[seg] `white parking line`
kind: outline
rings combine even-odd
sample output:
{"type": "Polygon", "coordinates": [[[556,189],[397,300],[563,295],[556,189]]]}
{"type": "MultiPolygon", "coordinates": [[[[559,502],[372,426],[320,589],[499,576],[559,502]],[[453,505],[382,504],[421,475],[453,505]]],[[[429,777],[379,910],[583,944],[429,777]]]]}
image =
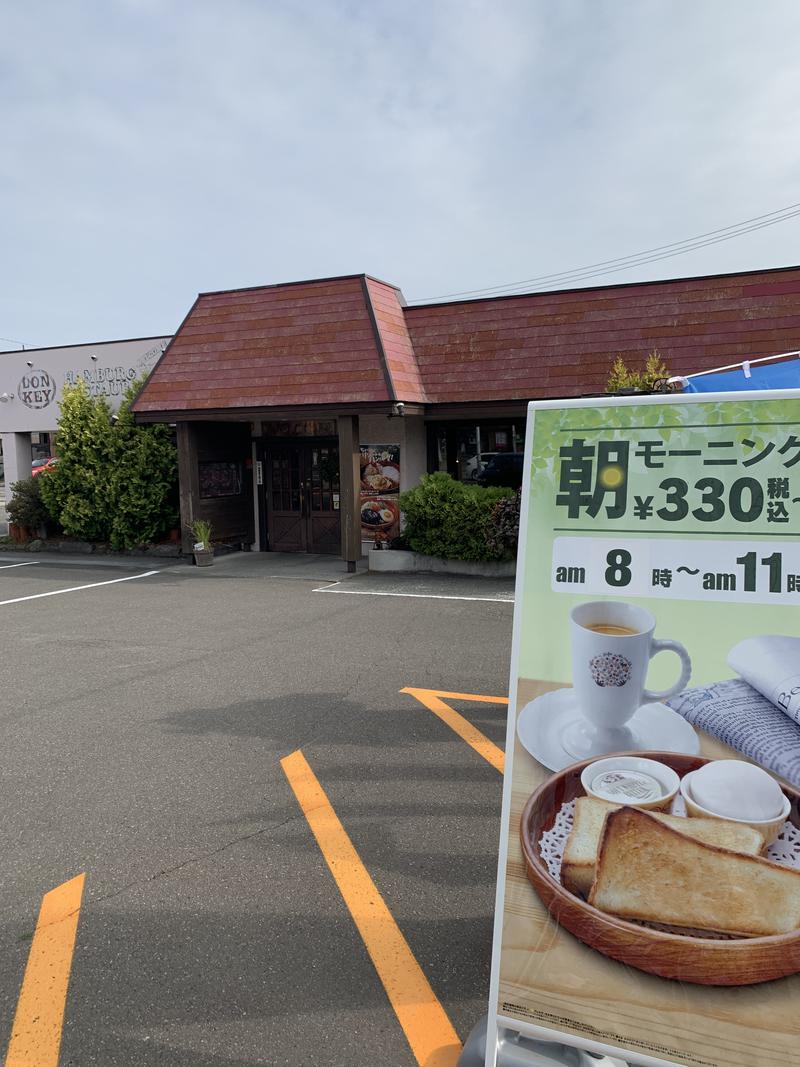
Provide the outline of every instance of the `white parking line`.
{"type": "Polygon", "coordinates": [[[5,569],[10,569],[18,567],[24,567],[33,565],[37,565],[41,561],[32,561],[28,562],[24,562],[7,565],[0,565],[0,570],[5,569]]]}
{"type": "Polygon", "coordinates": [[[152,570],[144,573],[116,579],[93,583],[26,596],[0,601],[0,606],[8,605],[30,600],[64,594],[87,589],[134,580],[154,575],[160,573],[158,570],[152,570]]]}
{"type": "Polygon", "coordinates": [[[341,583],[334,583],[328,586],[315,588],[312,592],[332,592],[353,595],[396,597],[432,599],[491,602],[496,603],[514,603],[514,594],[501,594],[490,597],[455,595],[411,593],[370,590],[354,590],[343,588],[335,588],[341,583]]]}

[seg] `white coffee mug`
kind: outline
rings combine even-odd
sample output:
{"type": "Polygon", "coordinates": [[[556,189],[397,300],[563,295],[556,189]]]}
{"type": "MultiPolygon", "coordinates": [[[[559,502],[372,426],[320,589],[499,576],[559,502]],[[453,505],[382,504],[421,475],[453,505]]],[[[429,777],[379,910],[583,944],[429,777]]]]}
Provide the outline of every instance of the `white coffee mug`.
{"type": "Polygon", "coordinates": [[[691,660],[684,646],[675,641],[654,638],[656,618],[644,608],[621,602],[597,601],[578,605],[570,613],[574,693],[581,712],[598,733],[608,735],[608,742],[613,743],[613,735],[623,733],[626,724],[642,704],[665,700],[681,691],[688,683],[691,673],[691,660]],[[646,678],[651,658],[663,651],[673,651],[679,658],[681,666],[680,676],[674,685],[662,691],[651,691],[646,688],[646,678]]]}

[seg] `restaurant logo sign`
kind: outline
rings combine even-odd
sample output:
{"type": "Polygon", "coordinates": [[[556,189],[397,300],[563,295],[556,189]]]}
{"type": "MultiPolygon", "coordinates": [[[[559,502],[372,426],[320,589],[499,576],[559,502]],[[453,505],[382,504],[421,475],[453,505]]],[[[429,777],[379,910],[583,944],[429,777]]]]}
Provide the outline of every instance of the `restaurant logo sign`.
{"type": "Polygon", "coordinates": [[[129,385],[137,376],[136,368],[130,367],[116,366],[118,367],[95,367],[91,369],[70,370],[65,373],[65,385],[75,385],[80,381],[84,382],[90,396],[117,397],[122,396],[129,385]]]}
{"type": "Polygon", "coordinates": [[[42,409],[48,406],[54,399],[56,392],[56,384],[54,380],[46,371],[39,369],[31,369],[22,377],[17,390],[19,398],[30,409],[42,409]]]}

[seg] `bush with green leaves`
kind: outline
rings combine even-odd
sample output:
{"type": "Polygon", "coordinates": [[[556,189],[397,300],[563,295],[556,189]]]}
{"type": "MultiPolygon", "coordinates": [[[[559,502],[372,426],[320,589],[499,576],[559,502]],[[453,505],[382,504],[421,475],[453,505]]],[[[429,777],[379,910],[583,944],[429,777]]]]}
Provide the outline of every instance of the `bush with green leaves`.
{"type": "Polygon", "coordinates": [[[141,385],[140,380],[131,383],[115,417],[104,398],[90,396],[84,382],[64,388],[57,434],[58,465],[45,475],[41,490],[43,502],[67,534],[89,541],[109,542],[116,549],[129,549],[155,540],[177,524],[177,452],[166,425],[136,425],[130,407],[141,385]]]}
{"type": "Polygon", "coordinates": [[[41,489],[50,472],[44,472],[34,477],[29,477],[13,483],[10,487],[11,496],[6,505],[6,512],[10,522],[24,528],[33,533],[44,527],[54,524],[53,519],[42,498],[41,489]]]}
{"type": "Polygon", "coordinates": [[[514,494],[498,501],[493,508],[487,538],[489,548],[496,553],[498,559],[515,559],[517,554],[520,516],[521,490],[517,490],[514,494]]]}
{"type": "Polygon", "coordinates": [[[606,393],[637,391],[635,392],[650,392],[654,390],[657,383],[669,377],[670,373],[658,351],[653,349],[648,355],[643,369],[629,368],[620,355],[616,357],[606,385],[606,393]]]}
{"type": "Polygon", "coordinates": [[[490,541],[493,522],[493,511],[498,502],[514,495],[512,490],[500,488],[486,488],[456,481],[443,471],[423,476],[420,484],[400,495],[399,503],[405,518],[404,537],[410,548],[417,552],[445,559],[472,561],[495,561],[511,558],[506,548],[490,541]]]}

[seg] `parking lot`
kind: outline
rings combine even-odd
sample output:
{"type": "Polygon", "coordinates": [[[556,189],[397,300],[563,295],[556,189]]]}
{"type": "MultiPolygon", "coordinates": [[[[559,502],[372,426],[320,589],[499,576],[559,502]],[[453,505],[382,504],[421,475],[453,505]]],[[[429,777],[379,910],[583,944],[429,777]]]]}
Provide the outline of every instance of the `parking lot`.
{"type": "Polygon", "coordinates": [[[3,877],[0,881],[0,1048],[13,1064],[46,1064],[45,1048],[63,1065],[401,1065],[449,1063],[486,1005],[501,787],[497,763],[503,736],[513,603],[510,585],[467,580],[332,574],[332,561],[278,569],[265,557],[225,557],[206,571],[160,561],[113,563],[0,556],[3,702],[0,707],[3,877]],[[57,1008],[43,1020],[36,976],[57,1008]],[[69,980],[62,1026],[56,993],[69,980]],[[44,895],[52,920],[36,923],[44,895]]]}

